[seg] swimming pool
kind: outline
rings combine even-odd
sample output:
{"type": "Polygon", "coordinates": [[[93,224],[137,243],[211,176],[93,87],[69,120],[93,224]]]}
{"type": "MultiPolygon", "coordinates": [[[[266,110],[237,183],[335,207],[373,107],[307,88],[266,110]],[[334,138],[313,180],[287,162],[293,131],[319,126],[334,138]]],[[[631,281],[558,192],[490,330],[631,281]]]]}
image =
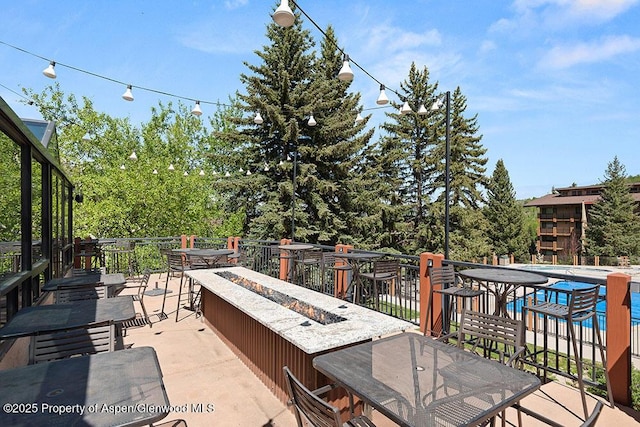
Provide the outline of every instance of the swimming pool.
{"type": "Polygon", "coordinates": [[[527,265],[518,266],[519,269],[522,269],[534,271],[548,271],[569,272],[573,274],[577,271],[587,273],[591,273],[595,272],[602,273],[608,273],[613,272],[613,270],[602,268],[596,267],[592,267],[588,268],[579,266],[567,265],[551,265],[529,264],[525,264],[527,265]]]}
{"type": "MultiPolygon", "coordinates": [[[[547,288],[569,291],[573,289],[585,288],[595,286],[592,284],[582,282],[564,281],[558,281],[547,288]]],[[[520,313],[525,302],[529,298],[534,298],[534,294],[538,302],[545,299],[545,290],[539,290],[522,297],[515,299],[515,310],[520,313]]],[[[640,317],[640,293],[635,293],[631,292],[631,314],[632,320],[638,320],[640,317]]],[[[604,317],[606,310],[606,301],[602,299],[597,303],[596,308],[598,314],[600,330],[606,330],[604,317]]],[[[567,304],[567,293],[559,292],[556,299],[555,293],[552,301],[561,304],[567,304]]],[[[600,286],[599,290],[599,294],[603,299],[606,296],[606,286],[600,286]]],[[[510,312],[514,310],[514,302],[507,303],[507,308],[510,312]]],[[[584,327],[591,327],[591,320],[582,322],[584,327]]]]}

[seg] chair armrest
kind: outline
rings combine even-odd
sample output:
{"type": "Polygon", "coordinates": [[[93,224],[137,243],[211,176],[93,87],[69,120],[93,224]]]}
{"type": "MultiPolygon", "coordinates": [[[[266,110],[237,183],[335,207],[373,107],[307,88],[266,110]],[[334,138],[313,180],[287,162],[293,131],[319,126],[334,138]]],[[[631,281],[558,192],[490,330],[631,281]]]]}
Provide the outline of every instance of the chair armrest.
{"type": "Polygon", "coordinates": [[[459,334],[458,331],[457,331],[446,334],[435,339],[438,341],[445,342],[446,342],[451,338],[458,338],[459,334]]]}
{"type": "Polygon", "coordinates": [[[313,394],[317,396],[323,395],[336,388],[338,386],[334,383],[332,383],[319,388],[312,391],[313,394]]]}

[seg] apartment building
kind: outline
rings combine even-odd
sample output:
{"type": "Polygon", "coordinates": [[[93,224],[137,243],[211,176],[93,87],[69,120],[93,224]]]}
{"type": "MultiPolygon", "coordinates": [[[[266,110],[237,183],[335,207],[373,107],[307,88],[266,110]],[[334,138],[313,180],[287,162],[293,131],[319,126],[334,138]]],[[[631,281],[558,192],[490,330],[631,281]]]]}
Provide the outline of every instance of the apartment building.
{"type": "MultiPolygon", "coordinates": [[[[584,232],[588,226],[590,216],[589,212],[594,203],[598,203],[603,185],[591,185],[589,186],[574,186],[563,188],[558,188],[551,194],[526,202],[525,207],[538,207],[538,232],[537,249],[540,254],[547,256],[555,255],[559,258],[567,258],[581,253],[582,247],[585,242],[584,232]]],[[[630,184],[630,190],[640,209],[640,183],[630,184]]]]}

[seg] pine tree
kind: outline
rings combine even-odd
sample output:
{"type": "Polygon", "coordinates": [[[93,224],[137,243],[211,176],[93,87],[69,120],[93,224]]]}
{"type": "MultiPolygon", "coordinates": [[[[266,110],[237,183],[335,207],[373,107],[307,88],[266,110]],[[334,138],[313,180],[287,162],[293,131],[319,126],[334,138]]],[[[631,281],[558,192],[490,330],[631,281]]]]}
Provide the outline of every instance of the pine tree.
{"type": "Polygon", "coordinates": [[[586,231],[588,252],[593,255],[616,256],[623,256],[636,255],[640,253],[640,216],[635,210],[637,206],[630,192],[629,187],[626,182],[626,170],[616,156],[609,164],[605,173],[604,187],[600,195],[600,200],[592,206],[589,212],[589,219],[586,231]]]}
{"type": "MultiPolygon", "coordinates": [[[[381,217],[383,233],[381,240],[388,246],[404,252],[413,252],[430,249],[431,231],[429,224],[429,183],[431,174],[435,167],[435,161],[432,155],[433,148],[436,143],[436,129],[438,113],[427,109],[426,115],[411,113],[403,115],[398,113],[399,104],[394,104],[395,110],[391,113],[387,113],[388,121],[381,126],[386,133],[380,140],[374,168],[378,177],[378,197],[379,205],[377,209],[381,217]]],[[[420,71],[413,62],[407,79],[401,83],[401,97],[407,100],[415,113],[421,105],[431,105],[438,85],[429,83],[429,70],[425,67],[420,71]]]]}
{"type": "MultiPolygon", "coordinates": [[[[474,257],[485,255],[484,253],[471,254],[471,247],[475,250],[488,247],[485,234],[477,230],[483,231],[484,221],[476,223],[463,216],[478,210],[483,203],[482,189],[486,187],[488,180],[485,175],[487,159],[485,156],[486,150],[480,143],[482,135],[478,135],[477,114],[470,118],[464,116],[467,107],[465,98],[458,86],[451,97],[450,140],[450,245],[451,253],[468,254],[474,257]],[[455,242],[451,239],[451,233],[457,233],[467,237],[455,242]],[[454,245],[464,245],[456,249],[454,245]]],[[[430,193],[437,196],[437,203],[444,205],[445,201],[445,177],[446,144],[445,109],[441,108],[442,119],[438,128],[438,143],[434,149],[432,155],[437,161],[432,180],[430,193]]]]}
{"type": "Polygon", "coordinates": [[[487,197],[487,203],[483,210],[487,223],[487,233],[493,254],[502,255],[513,254],[516,258],[524,260],[527,254],[528,244],[525,223],[524,209],[516,199],[516,195],[507,170],[502,159],[498,159],[488,186],[487,197]]]}
{"type": "Polygon", "coordinates": [[[235,128],[219,135],[228,142],[229,151],[222,153],[238,167],[255,172],[250,175],[239,175],[224,188],[231,193],[237,205],[245,207],[247,214],[245,233],[253,238],[268,239],[291,237],[295,229],[295,240],[329,244],[352,240],[350,234],[354,228],[353,193],[351,181],[359,159],[358,155],[369,140],[372,132],[362,132],[364,123],[354,126],[359,96],[348,92],[349,83],[338,80],[336,76],[342,64],[342,59],[333,30],[328,27],[318,58],[312,50],[315,45],[308,31],[302,29],[302,22],[297,11],[295,25],[285,29],[271,22],[266,30],[271,43],[256,53],[262,62],[258,65],[246,64],[251,74],[241,74],[241,80],[246,86],[246,94],[238,94],[239,107],[245,114],[234,119],[235,128]],[[255,124],[253,119],[255,112],[260,112],[265,123],[255,124]],[[309,119],[312,114],[318,125],[310,127],[309,119]]]}

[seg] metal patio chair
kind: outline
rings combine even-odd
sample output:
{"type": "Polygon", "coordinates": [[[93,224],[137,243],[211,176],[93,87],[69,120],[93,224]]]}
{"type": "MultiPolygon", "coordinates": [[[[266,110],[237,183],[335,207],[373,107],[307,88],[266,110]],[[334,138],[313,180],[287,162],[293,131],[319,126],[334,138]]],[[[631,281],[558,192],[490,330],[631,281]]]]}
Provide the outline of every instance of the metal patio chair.
{"type": "Polygon", "coordinates": [[[114,351],[115,341],[115,325],[111,324],[104,324],[81,328],[59,331],[36,335],[31,337],[29,357],[29,364],[32,364],[82,355],[94,354],[103,352],[114,351]]]}
{"type": "MultiPolygon", "coordinates": [[[[291,372],[286,365],[283,369],[290,397],[288,404],[293,405],[298,427],[304,427],[303,418],[307,420],[312,426],[335,427],[375,427],[372,421],[364,415],[353,417],[345,423],[342,423],[339,410],[322,399],[319,396],[328,392],[334,388],[334,385],[328,385],[312,391],[303,385],[291,372]]],[[[350,395],[350,403],[352,399],[350,395]]]]}
{"type": "MultiPolygon", "coordinates": [[[[481,296],[484,292],[474,288],[469,284],[461,280],[456,274],[453,265],[449,265],[441,267],[432,267],[429,269],[430,287],[430,291],[428,299],[426,319],[429,320],[430,316],[433,316],[433,303],[434,293],[448,298],[449,302],[448,306],[442,318],[441,331],[439,335],[445,334],[449,334],[451,321],[453,318],[453,309],[454,303],[460,298],[463,302],[463,308],[465,305],[465,301],[481,296]],[[433,286],[440,286],[437,289],[433,286]]],[[[433,318],[430,325],[425,326],[424,334],[433,334],[433,318]]]]}
{"type": "MultiPolygon", "coordinates": [[[[361,278],[371,281],[373,285],[373,289],[371,297],[373,298],[374,307],[378,310],[379,304],[379,294],[383,292],[383,288],[385,284],[389,287],[397,285],[400,278],[400,265],[398,260],[380,260],[373,262],[373,267],[371,272],[363,273],[360,274],[361,278]]],[[[363,288],[363,294],[367,291],[363,288]]]]}
{"type": "MultiPolygon", "coordinates": [[[[598,347],[604,371],[608,398],[612,408],[614,404],[613,397],[607,366],[602,337],[600,331],[596,308],[599,292],[599,285],[591,287],[574,289],[566,295],[569,301],[565,304],[546,301],[523,307],[526,310],[544,317],[545,332],[544,337],[545,341],[544,348],[547,349],[547,337],[546,330],[547,320],[551,317],[567,323],[568,338],[571,342],[577,372],[576,377],[580,390],[585,418],[590,417],[586,401],[586,392],[583,377],[583,363],[580,356],[582,353],[579,349],[574,323],[590,320],[597,340],[596,346],[598,347]]],[[[547,290],[552,294],[557,294],[558,290],[547,290]]],[[[546,367],[547,351],[544,354],[546,367]]]]}
{"type": "Polygon", "coordinates": [[[55,292],[55,304],[63,304],[86,300],[96,300],[111,297],[110,293],[109,286],[103,285],[96,286],[95,284],[88,284],[79,286],[59,287],[55,292]]]}
{"type": "MultiPolygon", "coordinates": [[[[447,341],[455,337],[457,346],[490,359],[496,359],[501,363],[518,369],[522,368],[522,358],[526,351],[523,321],[464,309],[463,308],[458,331],[442,336],[437,340],[447,341]]],[[[460,376],[455,374],[456,366],[452,364],[451,369],[457,385],[460,385],[460,376]]],[[[514,406],[518,411],[518,425],[522,426],[522,420],[519,405],[514,406]]],[[[502,425],[506,425],[505,411],[501,413],[502,425]]],[[[491,424],[496,422],[492,419],[491,424]]]]}

